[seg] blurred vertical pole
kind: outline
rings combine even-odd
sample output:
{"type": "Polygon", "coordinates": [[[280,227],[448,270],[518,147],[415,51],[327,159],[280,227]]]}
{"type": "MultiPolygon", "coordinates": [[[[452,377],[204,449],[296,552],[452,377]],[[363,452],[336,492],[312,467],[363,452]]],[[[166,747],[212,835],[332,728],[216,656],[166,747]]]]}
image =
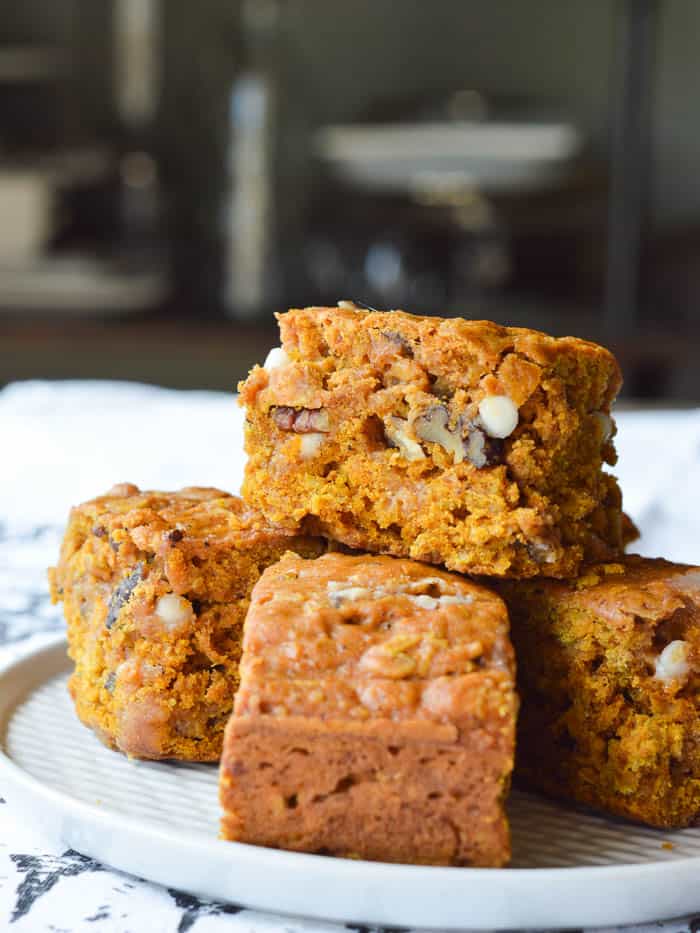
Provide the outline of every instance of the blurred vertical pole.
{"type": "Polygon", "coordinates": [[[159,220],[160,197],[157,161],[154,156],[154,125],[158,110],[162,75],[162,17],[161,0],[116,0],[113,13],[114,37],[114,83],[116,106],[120,121],[120,179],[119,218],[122,237],[126,240],[147,240],[153,237],[159,220]]]}
{"type": "Polygon", "coordinates": [[[608,331],[628,332],[634,328],[638,318],[638,297],[642,233],[645,223],[648,204],[651,152],[651,105],[653,88],[656,28],[658,9],[657,0],[618,0],[611,119],[612,124],[605,322],[608,331]]]}
{"type": "Polygon", "coordinates": [[[258,317],[268,305],[273,307],[280,289],[278,221],[277,212],[280,195],[277,168],[280,152],[281,68],[281,24],[283,8],[279,0],[243,0],[241,7],[241,25],[246,54],[245,67],[234,80],[230,100],[229,144],[227,157],[228,193],[223,210],[226,248],[224,303],[229,316],[244,319],[258,317]]]}
{"type": "Polygon", "coordinates": [[[223,251],[220,217],[222,203],[226,190],[226,149],[228,138],[228,98],[233,75],[239,58],[239,0],[167,0],[163,4],[164,54],[164,77],[161,97],[159,147],[166,201],[171,283],[171,307],[181,313],[202,317],[221,315],[223,251]]]}

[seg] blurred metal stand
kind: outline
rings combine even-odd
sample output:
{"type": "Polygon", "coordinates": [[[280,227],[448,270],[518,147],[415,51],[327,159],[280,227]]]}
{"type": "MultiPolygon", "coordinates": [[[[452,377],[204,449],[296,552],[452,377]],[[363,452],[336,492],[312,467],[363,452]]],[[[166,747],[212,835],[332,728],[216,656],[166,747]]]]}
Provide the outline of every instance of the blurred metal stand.
{"type": "Polygon", "coordinates": [[[619,0],[617,50],[614,63],[614,97],[610,123],[612,127],[611,149],[607,279],[606,283],[605,326],[609,332],[632,333],[638,320],[639,300],[639,277],[642,236],[647,218],[651,155],[651,104],[654,82],[655,45],[658,16],[658,0],[619,0]]]}

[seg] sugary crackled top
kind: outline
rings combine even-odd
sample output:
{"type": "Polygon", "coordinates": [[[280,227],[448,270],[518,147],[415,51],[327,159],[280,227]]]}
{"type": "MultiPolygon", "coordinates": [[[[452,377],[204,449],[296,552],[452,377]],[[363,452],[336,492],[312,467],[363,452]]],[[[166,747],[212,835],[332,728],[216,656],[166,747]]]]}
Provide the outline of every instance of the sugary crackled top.
{"type": "Polygon", "coordinates": [[[562,626],[570,623],[573,632],[585,635],[591,620],[600,621],[620,634],[620,645],[635,653],[635,662],[645,667],[654,680],[674,691],[696,683],[700,675],[700,567],[672,563],[665,560],[626,555],[619,562],[588,565],[575,581],[538,580],[506,585],[506,589],[515,594],[520,610],[526,613],[529,602],[544,599],[551,612],[555,610],[562,626]]]}
{"type": "Polygon", "coordinates": [[[250,507],[240,498],[215,488],[203,487],[187,487],[175,492],[143,491],[133,484],[123,483],[115,486],[107,493],[72,509],[71,519],[91,523],[91,531],[99,537],[121,531],[130,536],[140,549],[157,552],[165,545],[192,549],[193,554],[211,547],[241,547],[276,538],[287,539],[293,536],[293,532],[270,523],[258,512],[250,507]]]}
{"type": "Polygon", "coordinates": [[[453,723],[469,718],[493,718],[496,723],[513,713],[512,686],[514,670],[505,606],[495,594],[464,579],[415,562],[386,557],[351,556],[332,553],[309,562],[289,553],[277,564],[267,569],[255,587],[246,624],[240,688],[236,701],[237,716],[269,715],[276,718],[302,716],[325,720],[422,719],[453,723]]]}
{"type": "Polygon", "coordinates": [[[623,629],[632,629],[637,618],[653,625],[666,619],[678,609],[691,609],[698,612],[700,622],[700,567],[672,563],[662,559],[643,558],[637,555],[627,555],[618,562],[594,564],[583,568],[575,581],[529,581],[522,584],[524,592],[540,590],[552,602],[563,607],[586,610],[605,619],[611,624],[623,629]]]}
{"type": "Polygon", "coordinates": [[[56,573],[58,585],[66,573],[85,572],[106,579],[117,576],[142,558],[144,553],[156,558],[175,592],[192,591],[213,599],[223,599],[230,595],[236,572],[243,573],[242,559],[254,566],[258,557],[269,564],[268,553],[303,543],[312,550],[318,542],[318,554],[325,548],[320,542],[268,522],[260,513],[246,505],[240,498],[214,488],[190,487],[174,492],[142,491],[133,484],[121,483],[105,494],[72,509],[56,573]]]}
{"type": "Polygon", "coordinates": [[[534,330],[502,326],[492,322],[467,320],[460,318],[421,317],[401,311],[364,311],[342,301],[340,308],[316,307],[297,309],[278,315],[283,347],[292,358],[302,360],[319,359],[329,352],[349,365],[375,364],[379,369],[384,367],[384,357],[403,356],[405,369],[411,369],[410,360],[439,382],[443,378],[452,389],[482,386],[487,394],[502,391],[520,405],[529,397],[546,373],[555,372],[570,389],[572,405],[579,396],[585,408],[608,408],[621,387],[621,371],[615,358],[606,348],[575,337],[555,338],[534,330]],[[483,382],[489,375],[498,385],[483,382]]]}

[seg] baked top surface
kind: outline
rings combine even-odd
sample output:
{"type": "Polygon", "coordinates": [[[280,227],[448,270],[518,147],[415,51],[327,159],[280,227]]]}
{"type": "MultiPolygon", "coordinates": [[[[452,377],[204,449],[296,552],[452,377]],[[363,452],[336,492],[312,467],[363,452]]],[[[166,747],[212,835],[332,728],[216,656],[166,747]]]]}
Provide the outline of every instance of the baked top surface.
{"type": "Polygon", "coordinates": [[[104,739],[131,755],[150,758],[171,757],[198,760],[217,760],[236,689],[244,619],[251,591],[263,568],[293,547],[312,557],[325,550],[326,542],[272,526],[240,499],[216,489],[187,488],[177,492],[142,491],[130,484],[121,484],[105,494],[72,510],[57,567],[49,572],[53,600],[63,599],[71,654],[77,665],[70,686],[79,716],[104,739]]]}
{"type": "Polygon", "coordinates": [[[564,610],[586,610],[602,618],[611,625],[624,629],[633,628],[637,619],[652,626],[662,621],[679,609],[696,611],[700,622],[700,567],[670,562],[660,558],[647,558],[636,555],[626,555],[618,561],[589,565],[583,568],[579,577],[572,581],[529,581],[522,584],[524,595],[541,593],[550,603],[564,610]]]}
{"type": "MultiPolygon", "coordinates": [[[[538,332],[505,327],[486,321],[417,317],[400,311],[368,312],[344,307],[294,309],[278,315],[283,357],[254,370],[241,386],[241,402],[246,405],[304,407],[312,412],[329,406],[352,411],[379,390],[398,415],[403,401],[410,409],[440,404],[453,420],[458,413],[474,423],[479,418],[486,435],[501,439],[511,432],[491,434],[486,426],[484,410],[479,407],[486,397],[506,397],[518,412],[521,423],[539,422],[544,441],[551,440],[552,424],[566,410],[581,416],[604,415],[604,458],[614,463],[614,450],[609,444],[615,426],[608,421],[610,406],[622,383],[619,365],[609,350],[578,338],[554,338],[538,332]],[[544,412],[554,405],[560,412],[544,412]]],[[[303,433],[328,430],[315,414],[307,422],[278,423],[282,428],[303,433]]],[[[596,425],[592,421],[589,432],[596,434],[596,425]]]]}
{"type": "Polygon", "coordinates": [[[322,531],[352,547],[440,564],[461,572],[520,577],[536,576],[571,577],[582,561],[615,558],[621,549],[623,533],[620,495],[615,481],[601,467],[616,460],[610,404],[620,384],[618,364],[607,350],[574,338],[557,338],[483,322],[415,317],[401,312],[368,312],[344,307],[296,309],[279,316],[282,344],[241,383],[241,403],[247,408],[245,496],[274,520],[319,518],[322,531]]]}
{"type": "Polygon", "coordinates": [[[147,550],[160,550],[164,545],[195,553],[210,548],[244,548],[273,537],[291,537],[294,533],[293,529],[276,525],[264,519],[260,513],[246,504],[241,498],[212,487],[187,487],[175,492],[143,491],[133,484],[123,483],[114,487],[107,493],[74,508],[70,519],[84,523],[94,522],[91,533],[99,536],[120,530],[130,536],[138,547],[147,550]]]}
{"type": "Polygon", "coordinates": [[[279,563],[267,569],[254,589],[245,630],[240,690],[234,707],[238,716],[269,713],[282,717],[291,715],[363,721],[373,716],[400,720],[420,718],[449,722],[485,712],[487,707],[498,706],[512,686],[514,668],[505,608],[499,597],[467,580],[408,560],[328,554],[312,562],[287,553],[279,563]]]}
{"type": "Polygon", "coordinates": [[[528,781],[554,795],[564,795],[655,826],[680,826],[693,824],[700,810],[698,703],[700,679],[700,568],[630,555],[617,562],[587,566],[577,580],[508,582],[499,586],[509,606],[518,658],[519,686],[524,701],[519,722],[519,771],[528,781]]]}
{"type": "Polygon", "coordinates": [[[555,362],[573,358],[603,364],[609,371],[610,381],[609,390],[611,399],[619,390],[621,383],[621,372],[615,357],[604,347],[577,337],[556,338],[535,330],[500,325],[489,321],[414,315],[401,310],[383,311],[369,311],[354,307],[351,303],[341,302],[339,307],[313,307],[291,310],[285,314],[277,314],[285,344],[289,325],[309,322],[322,329],[332,339],[332,350],[358,356],[364,349],[357,339],[362,333],[376,332],[395,344],[402,338],[406,354],[420,357],[427,362],[450,363],[468,378],[477,366],[489,372],[506,353],[515,353],[542,366],[552,366],[555,362]]]}

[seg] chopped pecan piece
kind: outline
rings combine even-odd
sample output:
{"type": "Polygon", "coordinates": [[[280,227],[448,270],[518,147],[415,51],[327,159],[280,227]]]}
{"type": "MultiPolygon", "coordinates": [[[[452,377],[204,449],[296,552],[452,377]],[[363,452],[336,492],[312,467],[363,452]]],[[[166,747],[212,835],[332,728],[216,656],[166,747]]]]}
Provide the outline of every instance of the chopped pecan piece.
{"type": "Polygon", "coordinates": [[[503,444],[501,440],[488,436],[477,426],[469,421],[469,433],[465,441],[465,457],[477,468],[495,465],[503,461],[503,444]]]}
{"type": "Polygon", "coordinates": [[[397,416],[390,416],[385,423],[384,427],[386,439],[389,446],[399,449],[405,458],[410,461],[425,459],[425,455],[422,448],[419,443],[409,436],[408,431],[408,421],[397,416]]]}
{"type": "Polygon", "coordinates": [[[442,404],[438,404],[430,407],[415,419],[413,426],[417,437],[426,442],[438,444],[453,455],[454,462],[458,463],[463,461],[465,454],[465,450],[459,422],[454,428],[450,428],[449,423],[450,418],[447,406],[442,404]]]}
{"type": "Polygon", "coordinates": [[[410,358],[414,358],[414,350],[412,345],[408,339],[401,334],[397,332],[389,330],[380,331],[383,337],[384,337],[396,346],[403,356],[410,358]]]}
{"type": "Polygon", "coordinates": [[[122,607],[128,602],[133,592],[139,583],[143,580],[144,572],[144,564],[141,560],[136,565],[133,571],[126,577],[122,579],[114,589],[108,607],[108,613],[105,626],[108,629],[112,628],[122,607]]]}
{"type": "Polygon", "coordinates": [[[414,420],[414,431],[421,440],[438,444],[452,454],[455,463],[461,463],[466,459],[478,468],[494,465],[502,460],[503,449],[500,441],[487,436],[482,428],[463,416],[459,416],[454,426],[450,428],[450,417],[447,405],[439,404],[430,407],[414,420]]]}
{"type": "Polygon", "coordinates": [[[287,406],[277,406],[272,409],[272,419],[280,430],[303,434],[319,432],[326,433],[330,431],[330,425],[327,410],[320,408],[316,409],[298,408],[287,406]]]}

